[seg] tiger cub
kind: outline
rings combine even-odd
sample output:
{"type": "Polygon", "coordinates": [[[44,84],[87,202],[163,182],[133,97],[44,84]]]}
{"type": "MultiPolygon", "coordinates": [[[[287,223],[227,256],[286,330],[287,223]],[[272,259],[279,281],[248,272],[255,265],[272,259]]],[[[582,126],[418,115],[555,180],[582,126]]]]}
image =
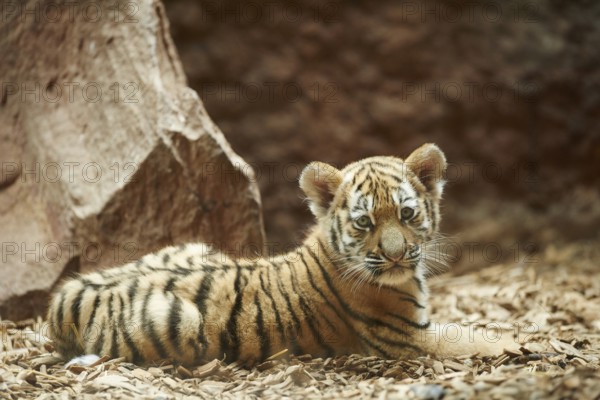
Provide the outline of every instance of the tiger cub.
{"type": "Polygon", "coordinates": [[[415,150],[404,162],[401,158],[378,156],[352,163],[341,170],[320,162],[313,162],[305,168],[300,177],[300,186],[308,198],[310,209],[318,221],[302,245],[290,253],[271,258],[233,260],[201,243],[169,247],[118,268],[86,274],[67,282],[52,298],[48,313],[49,331],[57,349],[65,358],[87,353],[123,357],[134,363],[152,362],[165,359],[191,366],[217,357],[250,365],[286,349],[291,353],[326,357],[354,353],[374,355],[390,359],[425,354],[444,356],[472,353],[499,354],[503,346],[495,340],[487,340],[454,325],[450,334],[445,325],[430,323],[427,313],[428,292],[426,279],[431,251],[428,247],[438,230],[440,219],[439,205],[444,183],[445,156],[435,144],[426,144],[415,150]]]}

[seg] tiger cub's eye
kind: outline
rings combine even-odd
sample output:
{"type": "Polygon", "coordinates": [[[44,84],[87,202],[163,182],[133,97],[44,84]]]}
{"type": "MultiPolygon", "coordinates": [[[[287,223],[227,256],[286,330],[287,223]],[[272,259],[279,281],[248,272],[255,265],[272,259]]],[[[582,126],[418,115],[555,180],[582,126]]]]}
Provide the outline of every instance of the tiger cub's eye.
{"type": "Polygon", "coordinates": [[[368,216],[364,215],[355,220],[356,225],[360,228],[365,229],[370,228],[372,225],[371,219],[368,216]]]}
{"type": "Polygon", "coordinates": [[[409,207],[403,207],[401,210],[401,217],[403,220],[407,220],[411,219],[414,215],[415,214],[415,210],[413,208],[409,207]]]}

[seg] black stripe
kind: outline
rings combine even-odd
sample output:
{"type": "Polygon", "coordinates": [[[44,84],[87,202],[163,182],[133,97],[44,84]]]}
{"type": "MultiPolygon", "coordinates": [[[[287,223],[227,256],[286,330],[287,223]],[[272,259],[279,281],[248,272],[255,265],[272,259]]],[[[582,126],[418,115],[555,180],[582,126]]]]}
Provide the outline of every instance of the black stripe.
{"type": "Polygon", "coordinates": [[[176,249],[173,254],[176,255],[180,253],[186,249],[188,245],[187,243],[182,243],[184,244],[179,244],[176,248],[176,249]]]}
{"type": "MultiPolygon", "coordinates": [[[[316,256],[309,247],[307,248],[308,252],[315,261],[319,267],[329,288],[332,293],[349,316],[353,318],[372,326],[373,324],[384,327],[392,331],[402,335],[409,335],[405,331],[393,325],[381,320],[364,315],[354,310],[342,299],[340,295],[334,287],[332,283],[331,278],[316,256]]],[[[326,257],[328,257],[323,247],[323,244],[319,241],[320,244],[326,257]]]]}
{"type": "Polygon", "coordinates": [[[334,353],[333,349],[328,345],[325,342],[317,326],[318,325],[315,319],[314,313],[310,308],[301,292],[297,280],[296,273],[294,265],[287,264],[289,268],[292,280],[292,286],[295,292],[298,294],[299,304],[304,314],[307,323],[313,335],[317,342],[322,346],[325,351],[326,357],[332,356],[334,353]]]}
{"type": "Polygon", "coordinates": [[[269,332],[265,332],[262,308],[258,296],[258,292],[255,292],[254,303],[257,309],[256,322],[257,326],[256,330],[257,336],[260,342],[260,361],[265,360],[269,356],[270,348],[270,343],[269,332]]]}
{"type": "Polygon", "coordinates": [[[377,161],[371,161],[368,165],[371,170],[375,173],[389,177],[394,176],[398,173],[401,173],[402,171],[398,169],[398,165],[391,164],[387,164],[377,161]]]}
{"type": "Polygon", "coordinates": [[[416,300],[414,298],[408,297],[399,297],[398,300],[408,302],[412,304],[416,307],[421,309],[425,309],[425,307],[416,300]]]}
{"type": "MultiPolygon", "coordinates": [[[[282,283],[279,274],[276,274],[276,278],[277,286],[278,290],[284,299],[286,303],[289,312],[293,321],[292,326],[295,332],[286,332],[286,338],[288,339],[291,349],[292,354],[304,354],[304,352],[299,344],[297,340],[297,336],[300,331],[300,323],[299,319],[294,311],[289,297],[286,291],[284,291],[282,283]]],[[[277,266],[271,262],[269,263],[275,267],[277,266]]]]}
{"type": "Polygon", "coordinates": [[[361,200],[359,204],[358,204],[350,210],[350,213],[354,213],[358,211],[368,211],[365,205],[361,204],[363,203],[361,200]]]}
{"type": "Polygon", "coordinates": [[[179,328],[180,323],[181,325],[181,320],[182,302],[178,297],[174,297],[174,298],[170,305],[169,320],[169,339],[177,353],[181,353],[180,343],[179,328]]]}
{"type": "Polygon", "coordinates": [[[208,346],[208,342],[204,332],[205,321],[207,312],[207,308],[206,304],[210,291],[212,283],[214,279],[211,274],[207,273],[203,278],[196,293],[195,299],[195,303],[200,315],[201,315],[200,322],[198,329],[198,341],[202,346],[202,350],[200,355],[200,359],[203,359],[207,351],[208,346]]]}
{"type": "Polygon", "coordinates": [[[118,357],[118,350],[117,325],[114,321],[115,316],[114,307],[114,300],[115,296],[112,292],[109,299],[109,313],[108,317],[109,321],[109,328],[112,329],[112,340],[110,348],[110,355],[113,359],[118,357]]]}
{"type": "Polygon", "coordinates": [[[85,286],[95,290],[103,289],[109,289],[116,286],[120,282],[111,282],[99,284],[91,282],[87,280],[82,280],[82,282],[85,286]]]}
{"type": "MultiPolygon", "coordinates": [[[[358,175],[355,173],[350,184],[350,187],[353,187],[357,179],[358,175]]],[[[349,170],[348,172],[350,172],[349,170]]]]}
{"type": "Polygon", "coordinates": [[[100,329],[100,333],[95,343],[93,353],[99,355],[102,351],[104,347],[104,337],[105,339],[104,329],[100,329]]]}
{"type": "Polygon", "coordinates": [[[338,234],[341,236],[343,231],[342,228],[341,219],[339,215],[336,215],[336,225],[338,234]]]}
{"type": "Polygon", "coordinates": [[[436,232],[437,228],[436,218],[435,217],[434,208],[429,199],[429,198],[425,197],[425,205],[428,216],[431,222],[431,230],[432,232],[436,232]]]}
{"type": "MultiPolygon", "coordinates": [[[[408,348],[420,353],[424,354],[425,353],[422,348],[419,347],[410,343],[402,341],[398,341],[388,338],[383,337],[378,335],[374,335],[375,338],[380,341],[388,345],[389,345],[400,348],[408,348]]],[[[396,358],[398,357],[393,357],[396,358]]]]}
{"type": "MultiPolygon", "coordinates": [[[[97,312],[97,311],[100,306],[101,300],[101,296],[99,293],[95,293],[95,297],[93,305],[93,309],[87,324],[86,333],[86,338],[91,328],[92,329],[94,327],[95,319],[97,312]]],[[[99,331],[102,331],[101,327],[99,327],[99,331]]]]}
{"type": "MultiPolygon", "coordinates": [[[[338,318],[345,324],[348,329],[356,335],[359,336],[351,325],[336,307],[333,306],[329,300],[318,286],[314,280],[310,267],[306,261],[303,253],[300,253],[301,257],[306,269],[309,282],[312,288],[325,300],[322,304],[331,309],[338,318]]],[[[338,334],[338,329],[332,321],[325,317],[325,321],[332,330],[332,332],[336,337],[338,334]]]]}
{"type": "Polygon", "coordinates": [[[171,277],[167,282],[164,288],[164,293],[167,293],[172,291],[174,287],[177,280],[177,278],[173,277],[171,277]]]}
{"type": "Polygon", "coordinates": [[[201,282],[196,293],[194,301],[198,309],[200,314],[205,317],[207,310],[206,304],[214,278],[211,273],[206,273],[203,277],[201,282]]]}
{"type": "Polygon", "coordinates": [[[397,176],[395,175],[389,174],[391,175],[386,175],[388,176],[392,179],[397,183],[399,184],[403,183],[403,180],[397,176]]]}
{"type": "Polygon", "coordinates": [[[380,346],[363,336],[361,336],[361,340],[366,343],[366,345],[374,349],[378,352],[379,352],[380,356],[386,359],[395,359],[398,357],[395,357],[380,346]]]}
{"type": "Polygon", "coordinates": [[[81,303],[84,293],[86,290],[85,286],[84,288],[79,291],[75,297],[71,305],[71,314],[72,320],[76,328],[79,329],[80,323],[79,322],[81,307],[81,303]]]}
{"type": "Polygon", "coordinates": [[[226,352],[226,361],[231,362],[236,361],[239,357],[239,339],[237,329],[237,318],[242,306],[243,294],[241,293],[242,285],[241,267],[236,262],[236,275],[234,283],[235,300],[229,315],[228,321],[226,325],[226,330],[221,332],[220,339],[220,353],[226,352]]]}
{"type": "Polygon", "coordinates": [[[332,225],[330,229],[331,243],[334,250],[339,253],[340,250],[337,242],[338,240],[338,238],[333,225],[332,225]]]}
{"type": "Polygon", "coordinates": [[[169,253],[165,253],[163,256],[162,260],[163,264],[165,264],[166,267],[166,263],[167,265],[170,259],[170,255],[169,253]]]}
{"type": "MultiPolygon", "coordinates": [[[[333,287],[329,275],[321,264],[319,260],[313,252],[308,247],[307,249],[311,256],[319,267],[321,271],[322,275],[326,282],[329,288],[331,293],[337,298],[338,302],[344,309],[347,305],[339,298],[339,294],[337,292],[333,287]]],[[[354,329],[346,322],[344,318],[342,319],[350,328],[361,340],[364,343],[368,346],[376,350],[384,357],[389,359],[393,358],[392,355],[376,344],[372,342],[369,338],[359,333],[354,329]]],[[[325,251],[322,243],[319,241],[322,251],[325,251]]]]}
{"type": "Polygon", "coordinates": [[[153,293],[150,287],[144,298],[144,301],[142,307],[142,324],[144,332],[148,332],[147,333],[155,349],[158,353],[160,358],[164,359],[168,357],[168,354],[155,328],[152,320],[148,318],[148,305],[150,298],[153,293]]]}
{"type": "Polygon", "coordinates": [[[422,293],[424,293],[423,284],[421,280],[417,277],[415,276],[412,278],[415,283],[416,283],[418,290],[422,293]]]}
{"type": "MultiPolygon", "coordinates": [[[[129,333],[125,325],[124,312],[124,301],[119,294],[119,297],[122,307],[119,317],[119,325],[123,335],[124,341],[128,348],[132,356],[132,363],[139,363],[142,359],[141,355],[129,333]]],[[[130,308],[134,308],[130,302],[130,308]]],[[[132,312],[130,309],[130,314],[130,316],[132,312]]]]}
{"type": "Polygon", "coordinates": [[[325,301],[323,304],[332,309],[335,314],[339,319],[343,321],[346,326],[352,330],[353,330],[350,324],[338,310],[337,308],[333,306],[323,292],[317,285],[312,274],[311,269],[306,260],[303,253],[301,253],[301,258],[306,268],[309,282],[312,287],[325,301]]]}
{"type": "MultiPolygon", "coordinates": [[[[264,269],[267,271],[267,278],[269,282],[269,290],[267,290],[264,283],[263,274],[259,275],[261,288],[265,295],[270,299],[272,308],[275,315],[276,327],[280,336],[282,343],[285,343],[285,333],[283,329],[283,325],[280,314],[275,301],[271,293],[270,270],[268,267],[264,269]]],[[[271,329],[271,327],[268,328],[271,329]]]]}
{"type": "Polygon", "coordinates": [[[403,316],[392,313],[387,313],[387,315],[400,320],[402,321],[413,328],[418,329],[426,329],[430,326],[430,322],[429,321],[425,323],[418,323],[407,318],[403,316]]]}
{"type": "Polygon", "coordinates": [[[134,307],[134,302],[135,298],[138,293],[139,279],[135,278],[128,288],[128,296],[130,305],[130,309],[129,318],[132,319],[134,307]]]}
{"type": "Polygon", "coordinates": [[[64,320],[64,309],[65,295],[64,290],[61,290],[60,295],[59,293],[58,305],[56,313],[57,328],[60,333],[60,336],[62,336],[63,327],[62,327],[64,320]]]}
{"type": "Polygon", "coordinates": [[[414,295],[410,294],[410,293],[403,290],[392,287],[386,287],[386,289],[394,292],[404,296],[399,298],[399,300],[409,302],[413,304],[418,308],[425,309],[426,307],[418,302],[414,296],[414,295]]]}

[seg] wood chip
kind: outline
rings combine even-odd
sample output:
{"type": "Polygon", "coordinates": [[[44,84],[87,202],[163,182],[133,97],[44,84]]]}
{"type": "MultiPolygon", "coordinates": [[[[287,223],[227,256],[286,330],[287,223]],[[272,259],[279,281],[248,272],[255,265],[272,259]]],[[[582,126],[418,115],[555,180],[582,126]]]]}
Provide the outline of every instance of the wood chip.
{"type": "Polygon", "coordinates": [[[293,356],[285,349],[251,369],[238,362],[226,364],[218,359],[193,368],[176,366],[167,361],[149,368],[134,365],[122,359],[102,358],[90,366],[63,370],[64,360],[43,351],[51,349],[51,344],[35,338],[43,320],[28,321],[20,330],[15,323],[0,321],[0,330],[3,334],[0,344],[0,398],[37,398],[45,400],[52,398],[134,398],[145,397],[159,399],[190,397],[199,398],[287,398],[294,400],[313,398],[407,398],[416,397],[417,392],[427,396],[438,395],[452,398],[599,398],[598,374],[600,367],[600,335],[594,329],[593,321],[600,320],[596,315],[583,313],[600,303],[600,279],[591,279],[598,264],[584,274],[579,269],[583,261],[580,253],[576,253],[579,263],[545,266],[543,262],[516,268],[511,263],[459,276],[440,277],[438,283],[431,286],[435,295],[431,297],[432,321],[475,321],[484,325],[496,316],[523,328],[536,321],[545,322],[534,330],[526,330],[527,342],[517,349],[509,348],[499,357],[484,357],[474,354],[462,354],[455,358],[438,359],[433,356],[384,360],[374,356],[349,355],[338,357],[316,358],[309,355],[293,356]],[[444,390],[429,390],[437,385],[444,390]],[[411,387],[421,387],[416,391],[409,391],[411,387]]]}
{"type": "Polygon", "coordinates": [[[279,364],[279,361],[275,360],[271,360],[258,364],[256,367],[257,370],[262,372],[272,368],[279,364]]]}
{"type": "Polygon", "coordinates": [[[451,369],[455,371],[471,371],[471,368],[461,363],[456,362],[451,360],[445,360],[443,364],[447,368],[451,369]]]}
{"type": "Polygon", "coordinates": [[[149,382],[150,381],[154,378],[154,375],[150,372],[141,368],[137,368],[132,371],[131,372],[134,377],[143,381],[149,382]]]}
{"type": "Polygon", "coordinates": [[[476,377],[476,380],[494,384],[502,383],[508,379],[506,376],[494,375],[489,375],[485,374],[487,375],[481,375],[476,377]]]}
{"type": "Polygon", "coordinates": [[[130,392],[137,394],[142,394],[142,392],[130,383],[129,379],[123,376],[117,375],[106,375],[97,378],[94,380],[87,383],[88,387],[90,386],[95,387],[111,387],[124,389],[130,392]]]}
{"type": "Polygon", "coordinates": [[[383,376],[387,378],[396,378],[400,379],[405,377],[406,375],[403,367],[399,366],[390,369],[384,372],[383,376]]]}
{"type": "Polygon", "coordinates": [[[442,363],[440,361],[436,360],[433,363],[432,368],[436,375],[440,375],[445,373],[444,367],[442,363]]]}
{"type": "Polygon", "coordinates": [[[148,370],[149,373],[152,374],[153,377],[159,377],[164,376],[164,374],[163,370],[155,367],[150,367],[148,370]]]}
{"type": "Polygon", "coordinates": [[[106,362],[110,360],[110,356],[106,355],[104,355],[94,362],[88,366],[90,367],[88,368],[93,368],[106,362]]]}
{"type": "Polygon", "coordinates": [[[583,355],[580,351],[570,344],[554,339],[550,339],[549,343],[557,352],[566,354],[571,356],[578,357],[584,360],[588,361],[587,357],[583,355]]]}
{"type": "Polygon", "coordinates": [[[510,356],[506,354],[502,354],[496,361],[494,361],[492,365],[495,367],[497,367],[507,362],[510,358],[510,356]]]}
{"type": "Polygon", "coordinates": [[[190,371],[186,368],[182,366],[178,366],[177,368],[177,372],[182,378],[187,379],[192,378],[193,376],[192,372],[190,371]]]}
{"type": "Polygon", "coordinates": [[[27,381],[26,382],[32,385],[36,383],[37,379],[35,374],[33,370],[22,370],[16,377],[17,380],[27,381]]]}
{"type": "Polygon", "coordinates": [[[70,365],[67,369],[75,374],[78,374],[84,371],[87,371],[88,369],[87,367],[76,364],[72,364],[74,365],[70,365]]]}
{"type": "Polygon", "coordinates": [[[222,368],[222,364],[220,360],[214,359],[214,360],[198,368],[194,369],[192,373],[194,377],[199,378],[205,378],[212,375],[218,371],[222,368]]]}
{"type": "Polygon", "coordinates": [[[276,359],[281,357],[287,354],[288,353],[288,349],[284,349],[272,355],[266,359],[267,361],[276,359]]]}
{"type": "Polygon", "coordinates": [[[504,351],[504,353],[512,357],[516,357],[524,355],[523,354],[523,353],[520,349],[512,348],[505,348],[504,351]]]}
{"type": "Polygon", "coordinates": [[[161,381],[163,383],[172,389],[177,389],[178,387],[178,383],[173,379],[169,377],[164,377],[166,378],[162,378],[161,381]]]}
{"type": "Polygon", "coordinates": [[[44,365],[48,366],[52,366],[62,362],[64,361],[62,358],[54,356],[50,354],[46,354],[33,358],[30,362],[30,363],[33,369],[38,369],[42,366],[44,365]]]}

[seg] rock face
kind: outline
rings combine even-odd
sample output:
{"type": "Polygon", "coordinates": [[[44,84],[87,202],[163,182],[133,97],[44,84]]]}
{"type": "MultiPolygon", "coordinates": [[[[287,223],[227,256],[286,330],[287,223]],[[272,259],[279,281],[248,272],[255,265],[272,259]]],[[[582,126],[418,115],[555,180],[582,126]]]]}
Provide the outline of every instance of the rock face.
{"type": "Polygon", "coordinates": [[[158,1],[147,0],[134,3],[122,1],[108,5],[30,1],[4,10],[0,41],[2,88],[0,103],[0,237],[2,261],[0,265],[0,316],[5,319],[19,319],[43,313],[49,291],[64,277],[75,272],[121,264],[165,245],[199,240],[212,243],[233,255],[261,251],[264,244],[260,199],[252,168],[233,152],[220,131],[208,116],[196,92],[188,88],[178,57],[168,33],[169,29],[162,5],[158,1]]]}
{"type": "Polygon", "coordinates": [[[525,212],[559,235],[584,236],[597,235],[598,215],[585,217],[585,211],[597,201],[600,148],[600,71],[598,61],[600,3],[587,4],[541,1],[450,2],[446,1],[324,1],[268,2],[169,0],[166,5],[174,38],[192,87],[201,95],[209,112],[241,155],[256,167],[263,198],[268,238],[291,248],[311,218],[297,188],[296,176],[306,162],[318,160],[340,165],[367,156],[379,154],[405,155],[424,142],[438,142],[451,163],[444,210],[444,232],[471,232],[475,241],[521,236],[523,241],[538,241],[541,228],[536,223],[518,233],[525,212]],[[559,220],[544,218],[561,200],[571,209],[555,212],[559,220]],[[582,218],[569,217],[578,212],[582,218]]]}

